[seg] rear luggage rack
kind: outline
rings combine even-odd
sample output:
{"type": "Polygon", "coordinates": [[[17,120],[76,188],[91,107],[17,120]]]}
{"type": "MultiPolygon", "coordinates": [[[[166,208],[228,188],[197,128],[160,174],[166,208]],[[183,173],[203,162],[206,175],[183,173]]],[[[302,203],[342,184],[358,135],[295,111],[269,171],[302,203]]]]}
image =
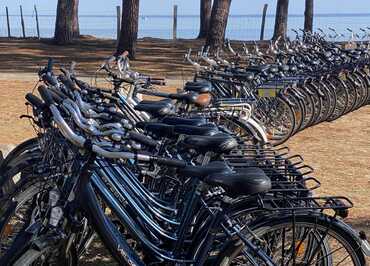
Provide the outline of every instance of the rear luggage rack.
{"type": "Polygon", "coordinates": [[[281,181],[283,180],[276,181],[272,181],[272,188],[269,192],[280,194],[284,194],[286,192],[296,192],[294,191],[301,192],[306,192],[314,190],[320,187],[322,185],[321,184],[316,178],[312,177],[308,177],[306,178],[301,179],[303,180],[295,181],[281,181]]]}
{"type": "Polygon", "coordinates": [[[238,171],[243,171],[243,168],[253,167],[257,167],[263,170],[267,176],[271,179],[272,185],[272,189],[268,192],[280,196],[287,196],[304,197],[312,195],[312,191],[320,187],[321,183],[315,178],[311,176],[314,170],[311,166],[305,164],[301,155],[289,155],[289,148],[283,147],[278,149],[267,147],[267,148],[254,145],[240,145],[240,147],[229,154],[223,156],[226,163],[232,168],[238,171]]]}
{"type": "Polygon", "coordinates": [[[340,196],[313,197],[274,197],[268,198],[267,194],[266,197],[262,199],[263,204],[265,209],[270,210],[289,210],[293,211],[306,210],[328,210],[341,211],[346,210],[353,207],[353,204],[348,198],[340,196]]]}

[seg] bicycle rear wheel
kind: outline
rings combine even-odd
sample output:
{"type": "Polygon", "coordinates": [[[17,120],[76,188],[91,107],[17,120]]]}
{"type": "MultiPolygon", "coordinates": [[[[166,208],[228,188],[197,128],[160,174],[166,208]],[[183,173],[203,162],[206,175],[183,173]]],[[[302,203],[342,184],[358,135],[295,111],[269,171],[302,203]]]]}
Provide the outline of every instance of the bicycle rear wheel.
{"type": "MultiPolygon", "coordinates": [[[[344,265],[349,266],[354,265],[358,266],[365,265],[365,259],[360,247],[353,232],[345,225],[338,220],[323,215],[313,214],[305,214],[307,215],[287,216],[271,218],[250,228],[253,231],[254,237],[247,233],[249,239],[254,239],[253,242],[270,256],[276,265],[312,265],[329,266],[344,265]]],[[[219,265],[253,265],[249,262],[248,253],[241,241],[233,243],[220,254],[219,265]]],[[[264,265],[260,260],[258,265],[264,265]]]]}

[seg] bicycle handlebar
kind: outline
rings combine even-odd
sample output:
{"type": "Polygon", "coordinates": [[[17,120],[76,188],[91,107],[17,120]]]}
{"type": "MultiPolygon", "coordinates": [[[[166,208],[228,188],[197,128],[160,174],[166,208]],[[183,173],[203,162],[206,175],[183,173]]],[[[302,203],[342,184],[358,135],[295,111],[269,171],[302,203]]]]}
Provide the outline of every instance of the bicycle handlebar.
{"type": "Polygon", "coordinates": [[[103,148],[96,144],[92,144],[89,140],[75,133],[71,128],[65,121],[56,105],[56,103],[52,95],[49,90],[46,86],[40,86],[39,92],[46,105],[49,109],[52,115],[52,118],[58,127],[62,135],[68,140],[76,146],[80,148],[90,148],[92,152],[103,157],[114,159],[132,159],[145,162],[153,162],[171,167],[175,167],[177,168],[184,167],[188,164],[183,161],[175,159],[167,158],[160,157],[143,154],[129,152],[113,151],[109,151],[103,148]]]}

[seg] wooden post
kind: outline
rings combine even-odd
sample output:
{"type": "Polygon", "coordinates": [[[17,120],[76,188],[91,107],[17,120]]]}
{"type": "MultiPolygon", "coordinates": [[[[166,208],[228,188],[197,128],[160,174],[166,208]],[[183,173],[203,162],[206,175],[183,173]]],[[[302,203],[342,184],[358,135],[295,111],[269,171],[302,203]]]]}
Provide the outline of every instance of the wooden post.
{"type": "Polygon", "coordinates": [[[9,15],[8,8],[6,5],[6,10],[7,24],[8,34],[8,38],[11,38],[10,24],[9,15]]]}
{"type": "Polygon", "coordinates": [[[26,38],[25,31],[25,25],[23,15],[22,6],[20,5],[21,22],[23,37],[24,38],[26,38]]]}
{"type": "Polygon", "coordinates": [[[37,34],[38,39],[40,39],[40,32],[39,25],[38,14],[37,9],[35,4],[34,7],[34,8],[36,20],[37,34]]]}
{"type": "Polygon", "coordinates": [[[120,36],[121,26],[121,8],[120,6],[116,6],[117,20],[117,43],[118,41],[120,36]]]}
{"type": "Polygon", "coordinates": [[[263,9],[262,20],[261,27],[260,40],[264,40],[264,39],[265,23],[267,10],[268,6],[268,4],[265,4],[263,9]]]}
{"type": "Polygon", "coordinates": [[[174,5],[173,14],[173,40],[176,40],[177,38],[177,14],[178,6],[176,5],[174,5]]]}

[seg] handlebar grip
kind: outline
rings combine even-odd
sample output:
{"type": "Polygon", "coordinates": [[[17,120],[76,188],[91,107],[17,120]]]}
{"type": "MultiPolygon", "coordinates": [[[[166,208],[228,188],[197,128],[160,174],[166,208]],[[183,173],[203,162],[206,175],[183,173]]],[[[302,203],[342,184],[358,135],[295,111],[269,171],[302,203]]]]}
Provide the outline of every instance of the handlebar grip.
{"type": "Polygon", "coordinates": [[[129,133],[129,138],[133,140],[148,146],[155,147],[157,146],[158,142],[150,138],[145,135],[132,131],[130,132],[129,133]]]}
{"type": "Polygon", "coordinates": [[[168,158],[159,157],[155,157],[154,156],[153,161],[159,164],[164,165],[171,167],[179,168],[183,168],[188,164],[185,162],[180,160],[168,158]]]}
{"type": "Polygon", "coordinates": [[[48,73],[51,72],[52,72],[53,66],[53,59],[52,58],[48,58],[47,69],[46,69],[48,73]]]}
{"type": "Polygon", "coordinates": [[[25,97],[25,98],[30,104],[38,109],[43,109],[45,106],[44,102],[36,96],[31,93],[27,93],[25,97]]]}
{"type": "Polygon", "coordinates": [[[41,97],[47,106],[51,106],[50,105],[55,103],[55,102],[48,88],[44,85],[40,85],[38,88],[38,90],[40,94],[41,97]]]}

